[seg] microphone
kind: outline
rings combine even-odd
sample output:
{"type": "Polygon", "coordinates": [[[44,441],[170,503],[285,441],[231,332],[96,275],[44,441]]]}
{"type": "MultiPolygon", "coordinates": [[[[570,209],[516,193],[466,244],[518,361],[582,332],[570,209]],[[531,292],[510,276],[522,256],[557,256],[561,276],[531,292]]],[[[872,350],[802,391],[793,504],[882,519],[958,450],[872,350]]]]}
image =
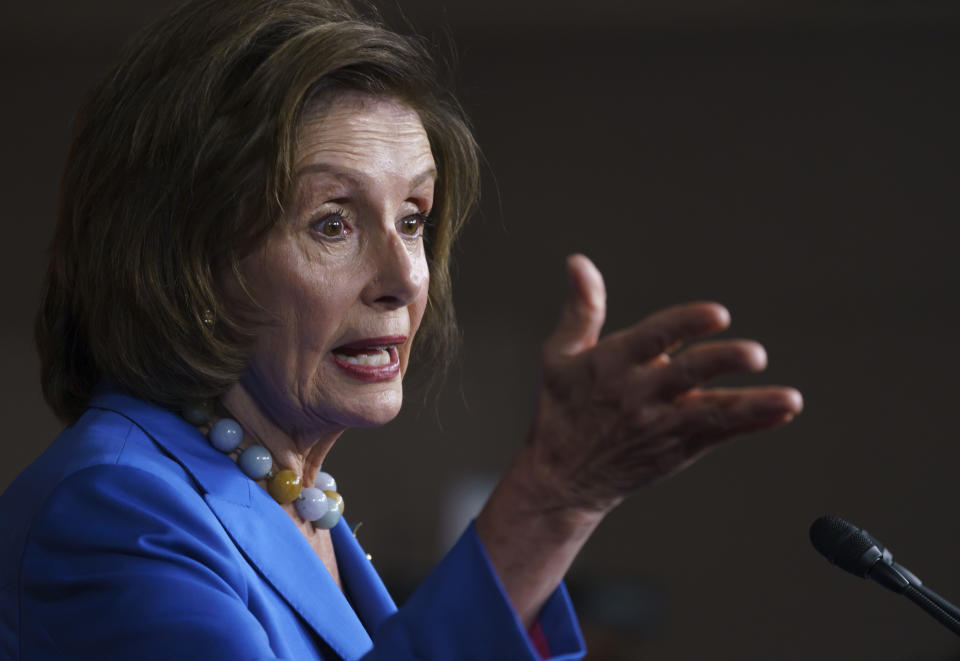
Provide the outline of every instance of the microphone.
{"type": "Polygon", "coordinates": [[[865,531],[836,516],[821,516],[810,526],[810,538],[813,545],[827,560],[841,568],[862,578],[870,578],[884,586],[910,599],[956,634],[960,636],[960,609],[924,586],[917,576],[893,560],[893,554],[865,531]]]}

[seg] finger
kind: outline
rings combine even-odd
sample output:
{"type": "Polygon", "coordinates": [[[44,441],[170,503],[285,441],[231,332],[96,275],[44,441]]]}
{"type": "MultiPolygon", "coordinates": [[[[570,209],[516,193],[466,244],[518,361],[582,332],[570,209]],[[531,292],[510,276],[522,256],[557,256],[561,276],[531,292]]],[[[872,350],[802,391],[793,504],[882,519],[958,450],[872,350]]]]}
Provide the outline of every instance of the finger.
{"type": "Polygon", "coordinates": [[[778,386],[761,386],[748,388],[719,388],[697,391],[682,401],[686,420],[683,426],[687,431],[686,452],[688,456],[693,457],[714,446],[735,436],[780,426],[789,422],[803,410],[803,398],[799,391],[793,388],[778,386]]]}
{"type": "Polygon", "coordinates": [[[598,345],[596,355],[601,369],[608,373],[636,363],[645,363],[663,354],[674,350],[685,342],[721,331],[730,325],[730,313],[720,304],[709,302],[697,302],[667,308],[652,315],[631,327],[609,335],[598,345]]]}
{"type": "Polygon", "coordinates": [[[575,254],[568,257],[566,263],[570,287],[557,327],[544,344],[544,350],[547,355],[573,355],[594,346],[597,342],[605,318],[606,304],[606,292],[602,276],[594,264],[585,255],[575,254]]]}
{"type": "Polygon", "coordinates": [[[691,347],[673,357],[670,363],[657,370],[643,370],[638,376],[640,390],[665,400],[670,400],[721,375],[745,372],[758,372],[764,370],[767,364],[766,352],[759,343],[748,340],[727,340],[704,343],[691,347]]]}
{"type": "Polygon", "coordinates": [[[700,390],[693,393],[685,404],[694,403],[701,406],[717,405],[722,406],[733,403],[748,407],[759,413],[766,411],[775,414],[782,413],[792,418],[801,413],[804,407],[803,395],[795,388],[786,386],[765,385],[761,386],[729,388],[715,388],[700,390]]]}

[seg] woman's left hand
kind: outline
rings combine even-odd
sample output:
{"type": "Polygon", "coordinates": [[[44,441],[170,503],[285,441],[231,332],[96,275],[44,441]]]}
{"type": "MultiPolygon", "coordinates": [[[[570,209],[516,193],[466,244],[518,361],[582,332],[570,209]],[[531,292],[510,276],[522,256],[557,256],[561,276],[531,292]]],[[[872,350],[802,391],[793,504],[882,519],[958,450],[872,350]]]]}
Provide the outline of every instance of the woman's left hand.
{"type": "Polygon", "coordinates": [[[725,374],[760,371],[767,365],[764,347],[750,340],[707,341],[681,350],[687,342],[724,330],[730,323],[729,313],[717,303],[693,303],[665,309],[630,327],[599,339],[605,316],[605,290],[600,272],[585,256],[575,254],[567,260],[572,290],[556,329],[543,346],[539,399],[527,442],[477,519],[477,531],[520,617],[529,624],[600,520],[632,491],[680,471],[717,444],[737,435],[786,423],[802,410],[802,398],[796,389],[775,386],[701,389],[707,381],[725,374]]]}
{"type": "Polygon", "coordinates": [[[598,339],[605,314],[605,290],[600,272],[585,256],[575,255],[567,259],[572,289],[558,326],[543,346],[539,402],[528,439],[539,502],[549,506],[606,512],[634,490],[678,472],[719,443],[737,435],[786,423],[802,409],[802,397],[795,389],[777,386],[701,389],[710,379],[727,374],[762,371],[766,366],[766,353],[761,345],[751,340],[715,340],[684,348],[688,342],[723,330],[731,323],[728,311],[717,303],[692,303],[664,309],[628,328],[598,339]]]}

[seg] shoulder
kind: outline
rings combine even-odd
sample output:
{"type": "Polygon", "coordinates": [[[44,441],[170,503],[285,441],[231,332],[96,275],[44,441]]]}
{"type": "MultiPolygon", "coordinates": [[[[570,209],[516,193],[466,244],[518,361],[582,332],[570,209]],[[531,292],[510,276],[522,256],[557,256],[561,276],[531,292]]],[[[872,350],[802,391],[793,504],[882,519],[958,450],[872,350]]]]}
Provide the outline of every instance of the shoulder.
{"type": "Polygon", "coordinates": [[[62,431],[46,451],[32,464],[25,469],[0,497],[0,529],[4,530],[5,543],[0,546],[0,592],[10,588],[30,559],[37,544],[66,549],[78,543],[111,538],[119,542],[126,531],[130,533],[129,543],[136,544],[135,529],[164,519],[181,521],[175,526],[181,529],[207,529],[205,536],[222,532],[216,519],[206,506],[202,493],[183,466],[166,452],[135,422],[116,411],[91,408],[73,425],[62,431]]]}
{"type": "Polygon", "coordinates": [[[239,553],[204,499],[204,495],[185,468],[153,440],[145,430],[119,412],[91,409],[74,425],[63,431],[47,451],[0,496],[0,528],[5,532],[0,551],[0,657],[4,656],[11,632],[25,632],[42,622],[57,622],[58,630],[71,630],[72,623],[89,623],[89,613],[109,613],[112,620],[143,606],[138,599],[150,599],[151,607],[183,610],[182,596],[193,588],[197,610],[219,603],[229,594],[239,604],[245,599],[246,582],[240,571],[239,553]]]}
{"type": "Polygon", "coordinates": [[[192,656],[199,649],[224,650],[224,658],[234,658],[256,647],[258,658],[267,658],[266,636],[257,620],[247,610],[251,578],[241,555],[200,494],[185,485],[163,479],[140,467],[122,463],[99,463],[72,472],[51,491],[20,541],[20,555],[9,569],[12,579],[5,590],[10,608],[1,608],[0,633],[18,632],[20,648],[37,653],[42,658],[136,658],[163,659],[192,656]]]}
{"type": "Polygon", "coordinates": [[[73,425],[65,429],[42,455],[21,474],[0,498],[0,523],[9,533],[6,552],[0,552],[0,573],[27,561],[27,550],[40,546],[63,549],[93,541],[138,544],[137,535],[145,530],[165,526],[201,538],[223,535],[222,528],[204,500],[204,493],[181,463],[154,440],[145,429],[120,412],[92,407],[73,425]]]}
{"type": "Polygon", "coordinates": [[[0,499],[0,520],[9,518],[11,508],[23,514],[35,514],[49,496],[61,483],[77,473],[99,466],[114,466],[145,470],[171,483],[190,483],[190,478],[179,464],[163,452],[146,432],[129,418],[115,411],[91,408],[74,424],[62,431],[44,453],[14,481],[0,499]]]}
{"type": "MultiPolygon", "coordinates": [[[[144,424],[120,410],[92,407],[76,423],[63,430],[47,450],[21,474],[0,498],[0,522],[20,531],[20,541],[47,526],[60,537],[70,536],[72,519],[82,513],[87,525],[113,517],[108,527],[120,531],[128,524],[145,525],[145,519],[166,514],[182,518],[200,518],[215,526],[216,520],[204,501],[204,493],[183,462],[157,441],[155,436],[172,434],[169,426],[144,424]]],[[[184,446],[196,443],[199,439],[183,438],[177,440],[184,446]]],[[[79,536],[85,531],[73,530],[79,536]]]]}
{"type": "Polygon", "coordinates": [[[148,557],[168,555],[168,551],[203,557],[206,567],[221,566],[221,571],[231,575],[236,549],[201,495],[187,483],[156,474],[143,465],[120,462],[94,464],[75,471],[61,480],[48,494],[34,515],[24,536],[21,569],[24,575],[49,576],[52,569],[62,563],[70,565],[96,553],[106,562],[124,562],[134,555],[137,563],[148,557]]]}

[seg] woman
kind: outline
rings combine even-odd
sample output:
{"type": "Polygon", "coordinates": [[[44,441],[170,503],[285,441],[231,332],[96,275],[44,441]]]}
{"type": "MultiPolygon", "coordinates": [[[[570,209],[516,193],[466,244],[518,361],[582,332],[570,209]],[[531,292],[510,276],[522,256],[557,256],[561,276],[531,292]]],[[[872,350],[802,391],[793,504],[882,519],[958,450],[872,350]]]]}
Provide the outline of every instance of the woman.
{"type": "Polygon", "coordinates": [[[730,321],[723,307],[707,303],[678,306],[600,340],[605,307],[602,276],[584,256],[568,259],[571,292],[557,328],[543,346],[541,390],[529,437],[475,522],[408,602],[397,611],[342,517],[343,501],[321,464],[347,427],[383,425],[398,413],[408,361],[443,354],[454,334],[448,267],[452,243],[475,198],[478,165],[474,143],[457,105],[437,86],[427,57],[415,41],[393,34],[341,4],[295,0],[197,0],[144,32],[89,100],[78,121],[37,329],[46,399],[70,427],[0,498],[0,522],[8,537],[0,552],[0,648],[8,658],[494,659],[579,658],[584,650],[561,578],[599,521],[631,491],[678,471],[720,441],[738,433],[783,424],[801,410],[799,394],[789,388],[699,389],[714,375],[763,369],[764,351],[753,341],[712,341],[678,352],[683,343],[722,330],[730,321]]]}

